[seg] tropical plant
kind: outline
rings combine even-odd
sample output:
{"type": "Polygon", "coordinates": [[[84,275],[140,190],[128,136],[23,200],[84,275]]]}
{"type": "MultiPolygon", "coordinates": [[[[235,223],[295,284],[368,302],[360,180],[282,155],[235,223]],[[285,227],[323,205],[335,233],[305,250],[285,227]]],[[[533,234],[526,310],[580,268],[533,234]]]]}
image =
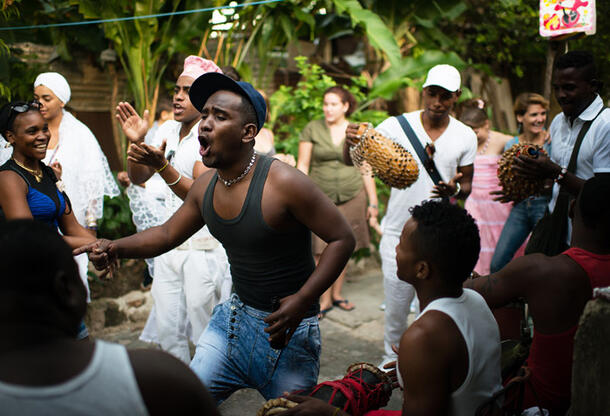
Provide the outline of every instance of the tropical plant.
{"type": "Polygon", "coordinates": [[[211,12],[178,17],[173,14],[185,8],[195,8],[211,2],[174,0],[139,0],[128,2],[120,0],[110,0],[102,2],[94,0],[70,0],[70,4],[78,6],[78,10],[86,19],[108,19],[169,13],[167,17],[153,17],[142,19],[103,22],[104,35],[110,39],[126,74],[136,107],[140,113],[149,108],[152,122],[159,92],[161,78],[175,53],[186,49],[191,51],[195,48],[189,42],[200,34],[200,27],[205,27],[211,16],[211,12]]]}
{"type": "MultiPolygon", "coordinates": [[[[279,151],[292,154],[296,157],[298,152],[299,135],[307,123],[312,120],[323,118],[322,104],[324,92],[329,88],[338,84],[332,78],[325,74],[323,69],[319,65],[309,63],[306,57],[296,57],[297,65],[301,78],[295,87],[281,86],[270,98],[270,122],[271,128],[279,137],[276,147],[279,151]]],[[[377,124],[389,116],[386,112],[378,110],[357,109],[350,117],[353,122],[365,121],[377,124]]],[[[365,77],[353,77],[350,85],[344,86],[353,94],[357,101],[367,101],[366,89],[367,85],[365,77]]]]}

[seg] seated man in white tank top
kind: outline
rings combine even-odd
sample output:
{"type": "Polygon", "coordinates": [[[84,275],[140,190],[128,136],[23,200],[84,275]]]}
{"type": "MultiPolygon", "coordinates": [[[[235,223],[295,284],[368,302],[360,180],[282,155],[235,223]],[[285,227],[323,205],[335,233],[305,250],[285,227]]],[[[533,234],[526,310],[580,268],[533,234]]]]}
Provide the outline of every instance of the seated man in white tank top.
{"type": "Polygon", "coordinates": [[[0,401],[2,414],[23,415],[55,414],[60,415],[119,415],[194,414],[219,415],[211,398],[199,380],[182,362],[166,353],[155,350],[127,351],[124,346],[103,342],[76,341],[75,337],[86,310],[86,290],[82,283],[70,249],[57,232],[38,222],[30,220],[15,220],[0,225],[0,265],[3,272],[0,281],[0,341],[0,401]]]}
{"type": "MultiPolygon", "coordinates": [[[[462,208],[442,202],[428,201],[410,209],[412,216],[404,226],[396,253],[399,278],[415,287],[422,311],[416,320],[402,335],[398,352],[397,376],[404,389],[402,411],[369,411],[365,416],[384,415],[433,415],[472,416],[478,407],[501,389],[500,344],[498,325],[483,298],[473,290],[462,289],[462,285],[473,269],[478,259],[480,244],[478,229],[472,217],[462,208]]],[[[297,396],[287,397],[301,404],[281,414],[285,416],[312,414],[334,416],[347,414],[319,400],[297,396]]]]}

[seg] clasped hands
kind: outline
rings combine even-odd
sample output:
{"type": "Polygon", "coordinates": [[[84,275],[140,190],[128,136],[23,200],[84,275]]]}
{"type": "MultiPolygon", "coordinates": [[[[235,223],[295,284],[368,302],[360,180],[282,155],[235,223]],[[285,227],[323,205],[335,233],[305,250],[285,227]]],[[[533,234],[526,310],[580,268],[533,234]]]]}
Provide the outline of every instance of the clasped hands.
{"type": "Polygon", "coordinates": [[[87,253],[90,260],[98,271],[103,271],[111,277],[112,277],[118,268],[118,249],[114,241],[103,239],[99,239],[91,243],[73,250],[73,255],[75,256],[83,253],[87,253]]]}

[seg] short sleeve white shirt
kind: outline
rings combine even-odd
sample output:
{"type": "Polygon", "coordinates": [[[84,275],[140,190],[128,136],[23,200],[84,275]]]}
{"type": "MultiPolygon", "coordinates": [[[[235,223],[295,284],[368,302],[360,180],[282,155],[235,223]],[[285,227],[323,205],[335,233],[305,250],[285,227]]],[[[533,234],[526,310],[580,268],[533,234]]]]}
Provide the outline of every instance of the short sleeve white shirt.
{"type": "MultiPolygon", "coordinates": [[[[435,164],[443,181],[448,182],[457,172],[457,168],[472,165],[475,159],[477,147],[477,140],[476,135],[472,129],[451,116],[449,123],[442,135],[433,142],[425,131],[421,119],[422,109],[414,112],[404,114],[423,147],[430,143],[434,143],[435,151],[433,158],[435,164]]],[[[431,194],[434,184],[430,176],[423,166],[405,133],[395,117],[390,117],[375,128],[379,133],[397,142],[412,154],[419,166],[419,176],[416,182],[406,189],[401,190],[392,188],[387,210],[381,224],[383,232],[399,236],[405,223],[410,217],[409,208],[431,198],[431,194]]]]}
{"type": "MultiPolygon", "coordinates": [[[[610,109],[605,109],[593,122],[583,140],[578,154],[575,175],[584,180],[591,178],[597,173],[610,173],[610,109]]],[[[550,136],[552,141],[551,160],[563,167],[567,167],[569,163],[576,139],[584,123],[595,118],[604,105],[601,97],[597,96],[593,102],[570,124],[568,118],[562,113],[558,114],[553,120],[550,127],[550,136]]],[[[559,191],[559,184],[554,184],[553,193],[549,206],[549,210],[553,211],[559,191]]]]}
{"type": "MultiPolygon", "coordinates": [[[[198,124],[197,122],[186,136],[180,140],[180,133],[181,123],[174,120],[169,120],[162,124],[158,129],[155,136],[154,143],[160,145],[165,139],[166,143],[165,156],[173,167],[185,178],[193,179],[193,170],[196,162],[200,160],[198,134],[198,124]]],[[[168,186],[165,201],[168,217],[177,211],[183,202],[168,186]]],[[[207,230],[201,229],[193,237],[197,238],[202,237],[207,234],[207,230]]]]}

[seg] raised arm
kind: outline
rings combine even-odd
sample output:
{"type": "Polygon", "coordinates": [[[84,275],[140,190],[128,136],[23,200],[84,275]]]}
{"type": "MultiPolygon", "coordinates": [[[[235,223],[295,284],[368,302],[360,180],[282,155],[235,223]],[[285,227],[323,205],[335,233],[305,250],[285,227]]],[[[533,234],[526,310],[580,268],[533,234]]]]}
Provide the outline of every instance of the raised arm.
{"type": "MultiPolygon", "coordinates": [[[[144,118],[142,118],[128,102],[120,102],[117,106],[115,116],[128,140],[131,144],[139,145],[144,144],[144,139],[148,129],[148,111],[144,111],[144,118]]],[[[138,163],[128,157],[127,166],[127,170],[130,180],[135,184],[141,184],[147,181],[155,172],[153,167],[138,163]]],[[[132,146],[130,144],[130,152],[132,146]]]]}

